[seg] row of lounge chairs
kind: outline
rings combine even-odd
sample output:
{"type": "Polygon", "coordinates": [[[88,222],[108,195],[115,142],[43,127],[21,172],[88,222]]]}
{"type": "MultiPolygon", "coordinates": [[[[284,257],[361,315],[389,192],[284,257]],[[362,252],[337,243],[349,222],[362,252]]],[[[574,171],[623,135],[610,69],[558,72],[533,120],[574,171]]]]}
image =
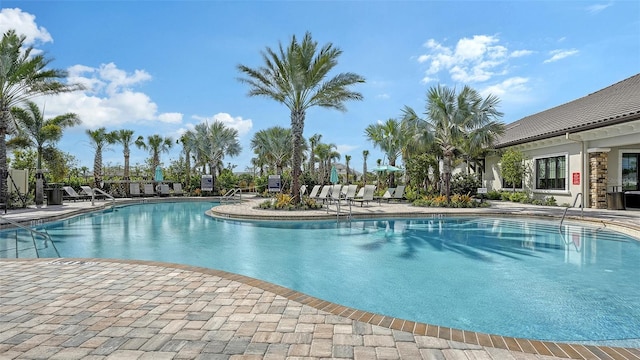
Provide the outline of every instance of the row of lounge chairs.
{"type": "MultiPolygon", "coordinates": [[[[169,184],[160,184],[154,187],[154,185],[150,183],[145,183],[142,187],[143,192],[141,192],[141,183],[130,183],[130,197],[153,196],[170,196],[168,195],[180,196],[184,195],[181,183],[172,183],[173,189],[170,189],[169,184]]],[[[102,199],[106,198],[106,195],[100,191],[95,190],[88,186],[80,186],[81,190],[78,193],[72,186],[63,186],[62,188],[64,191],[63,200],[88,200],[92,198],[97,199],[102,199]]]]}
{"type": "Polygon", "coordinates": [[[160,196],[170,196],[168,195],[180,196],[184,195],[181,183],[173,183],[172,185],[173,189],[170,189],[169,184],[159,184],[154,187],[154,185],[149,183],[144,183],[142,189],[141,193],[141,183],[130,183],[130,197],[153,196],[157,195],[160,196]],[[173,193],[170,191],[173,190],[173,193]]]}
{"type": "MultiPolygon", "coordinates": [[[[338,184],[334,185],[315,185],[312,189],[308,197],[317,201],[329,202],[345,200],[349,203],[360,203],[361,207],[366,203],[373,201],[387,200],[388,202],[392,200],[403,200],[404,196],[405,186],[400,186],[388,189],[383,196],[379,197],[375,196],[376,185],[365,185],[358,190],[358,185],[343,185],[338,184]]],[[[306,185],[303,185],[300,190],[301,196],[306,195],[306,185]]]]}

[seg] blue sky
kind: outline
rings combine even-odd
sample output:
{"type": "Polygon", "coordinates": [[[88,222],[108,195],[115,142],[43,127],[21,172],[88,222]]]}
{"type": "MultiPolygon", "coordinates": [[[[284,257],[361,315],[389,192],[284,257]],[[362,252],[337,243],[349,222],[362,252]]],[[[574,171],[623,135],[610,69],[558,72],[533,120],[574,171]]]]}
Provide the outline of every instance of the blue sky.
{"type": "MultiPolygon", "coordinates": [[[[68,70],[71,80],[87,85],[86,91],[35,100],[45,107],[46,118],[70,111],[79,114],[84,125],[67,130],[58,147],[76,157],[82,166],[93,167],[93,152],[84,129],[105,126],[107,130],[132,129],[138,135],[158,134],[175,138],[199,122],[219,120],[239,130],[243,150],[240,156],[224,159],[241,172],[248,167],[253,154],[248,143],[255,132],[273,126],[290,126],[288,108],[267,99],[247,97],[248,87],[238,81],[237,65],[261,66],[261,51],[309,31],[320,46],[330,42],[344,51],[334,72],[356,72],[367,80],[352,89],[363,93],[364,101],[347,103],[347,113],[318,108],[307,111],[305,137],[322,133],[322,142],[336,144],[344,162],[344,155],[352,155],[351,165],[362,169],[362,150],[370,150],[369,168],[384,155],[364,137],[365,126],[399,116],[405,104],[423,114],[427,89],[438,84],[459,88],[467,84],[484,94],[499,96],[505,124],[586,95],[640,72],[640,1],[196,1],[0,1],[0,32],[13,28],[27,36],[28,43],[54,60],[50,66],[68,70]]],[[[103,154],[105,164],[123,164],[122,149],[117,144],[103,154]]],[[[131,164],[142,164],[149,154],[136,148],[132,152],[131,164]]],[[[179,157],[180,147],[176,145],[170,153],[160,156],[164,164],[179,157]]]]}

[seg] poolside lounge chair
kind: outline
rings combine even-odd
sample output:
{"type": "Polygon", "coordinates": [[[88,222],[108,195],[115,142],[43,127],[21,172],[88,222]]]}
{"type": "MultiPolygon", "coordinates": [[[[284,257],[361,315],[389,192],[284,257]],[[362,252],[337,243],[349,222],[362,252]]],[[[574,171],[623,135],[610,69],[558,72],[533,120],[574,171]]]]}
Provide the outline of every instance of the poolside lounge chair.
{"type": "Polygon", "coordinates": [[[71,186],[63,186],[62,188],[65,192],[68,195],[63,195],[63,200],[73,200],[74,202],[77,200],[83,200],[87,199],[87,196],[78,194],[71,186]]]}
{"type": "Polygon", "coordinates": [[[173,183],[173,195],[176,196],[183,196],[184,194],[181,183],[173,183]]]}
{"type": "Polygon", "coordinates": [[[356,193],[358,189],[358,186],[356,185],[348,185],[343,188],[344,194],[343,198],[348,201],[355,198],[356,197],[356,193]],[[345,189],[346,187],[346,191],[344,191],[345,189]]]}
{"type": "Polygon", "coordinates": [[[98,199],[102,199],[106,198],[106,196],[98,192],[93,190],[91,187],[87,186],[79,186],[81,187],[81,191],[80,195],[84,195],[88,197],[89,198],[98,199]]]}
{"type": "Polygon", "coordinates": [[[160,196],[169,196],[170,194],[169,184],[160,184],[156,186],[156,188],[157,194],[160,196]]]}
{"type": "Polygon", "coordinates": [[[395,188],[388,188],[382,196],[378,196],[374,198],[378,201],[379,204],[382,201],[380,200],[384,200],[388,201],[393,198],[393,195],[395,191],[395,188]]]}
{"type": "Polygon", "coordinates": [[[364,188],[362,197],[354,197],[356,198],[350,200],[350,202],[360,202],[362,208],[364,202],[370,203],[369,202],[374,200],[375,186],[376,185],[365,185],[364,188]]]}
{"type": "Polygon", "coordinates": [[[401,201],[404,199],[405,187],[407,186],[401,185],[396,188],[391,199],[388,199],[388,201],[391,200],[397,200],[401,201]]]}
{"type": "Polygon", "coordinates": [[[331,202],[336,201],[336,202],[340,201],[342,197],[342,193],[341,191],[343,187],[343,185],[339,184],[334,184],[331,188],[329,196],[329,201],[331,202]]]}
{"type": "Polygon", "coordinates": [[[133,197],[138,197],[142,196],[141,192],[140,191],[140,184],[138,183],[131,183],[129,184],[130,190],[130,196],[133,197]]]}
{"type": "Polygon", "coordinates": [[[153,184],[149,183],[147,183],[143,185],[144,196],[154,196],[156,195],[154,189],[153,184]]]}
{"type": "Polygon", "coordinates": [[[319,201],[323,201],[323,202],[328,199],[329,194],[330,196],[330,191],[332,187],[332,185],[324,185],[321,190],[319,194],[314,198],[319,201]]]}
{"type": "Polygon", "coordinates": [[[318,197],[318,193],[320,190],[322,186],[320,185],[315,185],[312,189],[310,195],[309,193],[309,198],[314,199],[315,199],[318,197]]]}

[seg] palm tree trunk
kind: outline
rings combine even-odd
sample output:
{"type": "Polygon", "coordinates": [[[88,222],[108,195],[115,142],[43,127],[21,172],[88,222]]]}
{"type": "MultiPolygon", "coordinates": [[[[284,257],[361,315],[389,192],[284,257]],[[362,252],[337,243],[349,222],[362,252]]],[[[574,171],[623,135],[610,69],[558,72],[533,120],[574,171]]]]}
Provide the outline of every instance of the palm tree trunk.
{"type": "Polygon", "coordinates": [[[6,142],[6,135],[7,125],[9,122],[9,110],[6,106],[0,109],[0,203],[4,203],[6,210],[7,202],[7,192],[8,188],[6,179],[8,173],[6,151],[7,153],[6,142]]]}
{"type": "Polygon", "coordinates": [[[452,158],[453,154],[450,152],[446,152],[444,155],[444,167],[443,171],[445,190],[446,200],[448,204],[450,201],[450,194],[451,170],[452,158]]]}
{"type": "Polygon", "coordinates": [[[191,172],[190,159],[190,151],[186,151],[185,156],[185,165],[186,169],[185,184],[185,189],[190,192],[190,185],[191,183],[190,178],[191,172]]]}
{"type": "Polygon", "coordinates": [[[291,116],[291,130],[293,143],[292,170],[292,195],[294,204],[300,204],[301,201],[300,196],[300,180],[301,170],[300,170],[302,159],[302,143],[304,127],[305,113],[304,111],[292,111],[291,116]]]}
{"type": "Polygon", "coordinates": [[[127,150],[124,155],[124,175],[123,173],[124,180],[129,180],[130,178],[130,154],[127,150]]]}
{"type": "Polygon", "coordinates": [[[97,146],[94,159],[94,187],[100,187],[100,183],[102,182],[102,176],[101,172],[102,168],[102,148],[97,146]]]}

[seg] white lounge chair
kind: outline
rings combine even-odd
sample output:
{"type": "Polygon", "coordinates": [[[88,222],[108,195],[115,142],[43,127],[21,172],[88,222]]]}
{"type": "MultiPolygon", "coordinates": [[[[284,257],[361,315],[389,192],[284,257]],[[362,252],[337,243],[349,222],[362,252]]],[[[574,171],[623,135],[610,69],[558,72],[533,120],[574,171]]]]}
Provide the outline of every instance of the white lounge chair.
{"type": "Polygon", "coordinates": [[[318,197],[318,193],[322,187],[321,185],[315,185],[312,189],[310,195],[309,193],[309,198],[314,199],[315,199],[318,197]]]}
{"type": "Polygon", "coordinates": [[[319,201],[323,201],[323,202],[328,199],[332,185],[324,185],[321,190],[319,194],[314,198],[319,201]]]}
{"type": "Polygon", "coordinates": [[[77,200],[83,200],[87,199],[87,196],[78,194],[71,186],[62,186],[63,190],[65,191],[67,195],[63,195],[63,200],[73,200],[74,202],[77,200]]]}
{"type": "Polygon", "coordinates": [[[388,201],[393,198],[393,194],[394,194],[396,189],[394,188],[388,188],[383,195],[384,196],[378,197],[377,198],[378,202],[380,203],[381,200],[386,200],[388,201]]]}
{"type": "Polygon", "coordinates": [[[131,197],[138,197],[142,196],[141,192],[140,191],[140,184],[138,183],[130,183],[129,186],[130,187],[129,192],[131,197]]]}
{"type": "Polygon", "coordinates": [[[356,197],[356,193],[358,189],[358,186],[356,185],[348,185],[343,188],[343,191],[345,187],[346,189],[346,191],[344,191],[344,196],[342,197],[348,201],[355,198],[356,197]]]}
{"type": "Polygon", "coordinates": [[[407,186],[401,185],[396,188],[391,199],[388,200],[398,200],[400,201],[404,199],[405,187],[407,186]]]}
{"type": "Polygon", "coordinates": [[[81,188],[81,195],[85,195],[89,198],[98,199],[102,199],[106,198],[106,196],[98,192],[93,190],[91,187],[87,186],[80,186],[81,188]]]}
{"type": "Polygon", "coordinates": [[[173,183],[173,195],[176,196],[183,196],[184,194],[181,183],[173,183]]]}
{"type": "Polygon", "coordinates": [[[370,203],[369,202],[374,200],[374,195],[376,186],[374,185],[365,185],[364,188],[362,197],[357,197],[349,201],[352,202],[360,202],[362,208],[364,202],[370,203]]]}
{"type": "Polygon", "coordinates": [[[169,186],[168,184],[158,184],[156,187],[156,191],[159,196],[168,196],[170,195],[170,191],[169,186]]]}
{"type": "Polygon", "coordinates": [[[154,196],[156,195],[154,189],[153,184],[149,183],[145,183],[143,188],[144,194],[144,196],[154,196]]]}

